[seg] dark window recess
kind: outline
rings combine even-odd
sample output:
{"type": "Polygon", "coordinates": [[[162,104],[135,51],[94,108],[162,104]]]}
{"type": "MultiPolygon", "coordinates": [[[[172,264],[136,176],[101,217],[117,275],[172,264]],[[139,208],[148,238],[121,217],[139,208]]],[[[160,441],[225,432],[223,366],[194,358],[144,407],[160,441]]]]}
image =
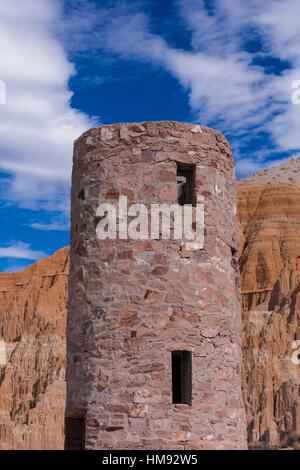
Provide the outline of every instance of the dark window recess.
{"type": "Polygon", "coordinates": [[[177,175],[178,197],[178,204],[181,205],[189,204],[195,206],[196,206],[195,187],[195,165],[185,165],[177,164],[177,175]]]}
{"type": "Polygon", "coordinates": [[[85,198],[85,192],[83,188],[79,193],[78,196],[79,199],[83,201],[85,198]]]}
{"type": "Polygon", "coordinates": [[[65,450],[85,450],[85,420],[83,417],[79,418],[65,417],[65,450]]]}
{"type": "Polygon", "coordinates": [[[173,404],[186,404],[191,405],[192,393],[192,357],[191,352],[187,351],[172,351],[172,398],[173,404]]]}

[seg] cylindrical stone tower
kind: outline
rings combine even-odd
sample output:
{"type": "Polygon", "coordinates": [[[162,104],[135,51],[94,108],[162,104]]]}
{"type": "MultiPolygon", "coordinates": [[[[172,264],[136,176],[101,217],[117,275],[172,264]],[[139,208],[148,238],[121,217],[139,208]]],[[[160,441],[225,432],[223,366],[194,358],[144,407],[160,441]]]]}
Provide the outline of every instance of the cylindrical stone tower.
{"type": "Polygon", "coordinates": [[[148,122],[104,126],[87,131],[75,142],[72,193],[71,267],[69,281],[69,302],[67,336],[67,382],[66,449],[246,449],[246,428],[241,390],[241,331],[239,277],[237,261],[236,194],[234,167],[230,146],[221,133],[203,126],[174,122],[148,122]],[[116,239],[99,239],[99,204],[110,203],[116,210],[121,196],[127,196],[128,208],[135,203],[143,204],[148,208],[153,204],[204,204],[204,246],[179,239],[123,239],[118,235],[121,221],[117,218],[116,239]]]}

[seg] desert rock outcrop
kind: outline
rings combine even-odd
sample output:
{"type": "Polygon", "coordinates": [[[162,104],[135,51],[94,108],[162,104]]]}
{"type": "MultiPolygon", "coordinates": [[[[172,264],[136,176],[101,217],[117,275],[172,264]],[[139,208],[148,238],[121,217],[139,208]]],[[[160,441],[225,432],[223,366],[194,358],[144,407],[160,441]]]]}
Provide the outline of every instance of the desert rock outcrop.
{"type": "Polygon", "coordinates": [[[69,248],[63,248],[49,258],[40,260],[22,272],[0,274],[0,449],[63,449],[64,443],[65,374],[65,340],[67,297],[67,284],[69,268],[69,248]]]}
{"type": "Polygon", "coordinates": [[[238,189],[238,213],[240,238],[240,260],[243,325],[243,372],[244,394],[248,424],[248,435],[250,444],[260,441],[277,446],[291,432],[300,433],[299,413],[300,409],[300,367],[297,362],[298,349],[297,340],[300,340],[300,209],[300,159],[293,160],[240,181],[238,189]]]}

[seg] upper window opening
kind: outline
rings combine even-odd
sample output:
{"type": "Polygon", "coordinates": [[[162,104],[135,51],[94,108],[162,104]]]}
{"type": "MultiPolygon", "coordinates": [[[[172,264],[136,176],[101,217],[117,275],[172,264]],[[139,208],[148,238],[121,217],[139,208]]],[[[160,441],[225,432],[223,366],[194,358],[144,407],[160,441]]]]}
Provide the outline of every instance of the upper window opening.
{"type": "Polygon", "coordinates": [[[189,204],[195,206],[196,206],[195,189],[195,165],[185,165],[177,164],[177,175],[178,197],[178,205],[185,205],[189,204]]]}

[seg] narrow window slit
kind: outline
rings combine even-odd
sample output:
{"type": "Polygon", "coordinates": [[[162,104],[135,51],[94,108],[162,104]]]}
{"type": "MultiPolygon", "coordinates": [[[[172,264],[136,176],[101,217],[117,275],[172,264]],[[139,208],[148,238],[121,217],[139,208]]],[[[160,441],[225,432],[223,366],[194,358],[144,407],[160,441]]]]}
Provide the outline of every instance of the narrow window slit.
{"type": "Polygon", "coordinates": [[[173,404],[186,404],[191,405],[192,393],[192,357],[191,352],[187,351],[172,351],[172,400],[173,404]]]}
{"type": "Polygon", "coordinates": [[[177,175],[178,197],[178,205],[185,205],[189,204],[196,207],[195,186],[195,165],[182,165],[177,162],[177,175]]]}
{"type": "Polygon", "coordinates": [[[83,188],[79,193],[78,196],[79,199],[83,201],[85,198],[85,192],[83,188]]]}

